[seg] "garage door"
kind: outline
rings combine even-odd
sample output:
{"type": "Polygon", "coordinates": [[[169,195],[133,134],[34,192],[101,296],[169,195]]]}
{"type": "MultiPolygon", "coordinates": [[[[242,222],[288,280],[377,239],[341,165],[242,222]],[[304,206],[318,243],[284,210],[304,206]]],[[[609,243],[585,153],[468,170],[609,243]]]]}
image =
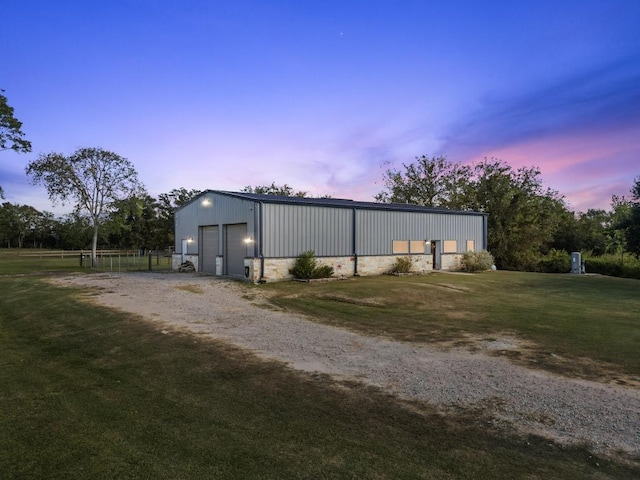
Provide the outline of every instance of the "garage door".
{"type": "Polygon", "coordinates": [[[243,224],[227,225],[226,227],[225,248],[226,252],[225,256],[226,274],[232,276],[244,276],[244,259],[246,255],[246,249],[247,249],[245,240],[247,235],[247,223],[243,224]]]}
{"type": "Polygon", "coordinates": [[[218,226],[201,227],[201,242],[200,240],[201,250],[200,255],[201,271],[209,273],[216,274],[216,257],[219,253],[219,247],[218,226]]]}

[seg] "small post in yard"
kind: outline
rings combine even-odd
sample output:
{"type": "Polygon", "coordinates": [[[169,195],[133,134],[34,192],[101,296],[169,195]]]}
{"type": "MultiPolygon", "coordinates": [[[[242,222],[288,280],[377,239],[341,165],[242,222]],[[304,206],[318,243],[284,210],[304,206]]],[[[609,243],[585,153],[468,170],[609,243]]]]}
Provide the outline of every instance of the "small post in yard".
{"type": "Polygon", "coordinates": [[[148,255],[148,268],[150,272],[152,269],[152,255],[151,250],[148,255]]]}

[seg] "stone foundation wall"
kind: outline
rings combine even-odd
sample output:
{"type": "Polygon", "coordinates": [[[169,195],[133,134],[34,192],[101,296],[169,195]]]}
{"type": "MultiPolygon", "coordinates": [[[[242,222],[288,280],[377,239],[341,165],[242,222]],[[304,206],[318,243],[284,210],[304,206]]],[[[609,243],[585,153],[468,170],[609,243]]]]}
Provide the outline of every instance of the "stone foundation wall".
{"type": "MultiPolygon", "coordinates": [[[[249,268],[249,275],[245,278],[249,281],[256,282],[263,280],[268,282],[290,280],[294,277],[288,272],[294,265],[296,258],[264,258],[264,278],[260,278],[261,262],[259,258],[247,257],[244,261],[244,266],[249,268]]],[[[358,274],[362,276],[381,275],[390,271],[398,255],[387,255],[383,256],[366,256],[358,257],[358,274]]],[[[333,267],[335,277],[348,277],[354,275],[355,262],[354,257],[316,257],[318,265],[329,265],[333,267]]],[[[432,255],[411,255],[413,262],[412,271],[416,273],[426,273],[433,270],[432,255]]],[[[442,254],[441,261],[443,270],[454,270],[459,268],[461,254],[442,254]]],[[[181,254],[173,254],[172,259],[172,269],[177,270],[181,262],[181,254]]],[[[186,259],[192,262],[198,272],[198,255],[187,255],[186,259]]],[[[222,257],[216,259],[219,264],[216,271],[222,272],[222,257]]]]}
{"type": "MultiPolygon", "coordinates": [[[[364,256],[358,258],[358,273],[363,276],[375,275],[379,275],[387,273],[391,270],[397,258],[404,255],[388,255],[386,256],[364,256]]],[[[412,272],[419,273],[425,273],[433,270],[432,255],[409,255],[413,262],[412,272]]]]}
{"type": "MultiPolygon", "coordinates": [[[[384,256],[366,256],[358,257],[358,274],[362,276],[381,275],[390,271],[398,255],[388,255],[384,256]]],[[[264,280],[269,282],[274,281],[289,280],[293,278],[289,271],[295,263],[295,258],[264,258],[264,280]]],[[[317,257],[318,265],[329,265],[334,267],[334,277],[353,276],[355,265],[354,257],[317,257]]],[[[433,271],[432,255],[411,255],[413,262],[412,271],[416,273],[425,273],[433,271]]],[[[441,257],[443,269],[447,270],[458,268],[461,255],[457,254],[448,254],[441,257]]],[[[260,259],[245,259],[245,267],[248,261],[253,261],[253,269],[250,278],[254,281],[260,280],[260,259]]]]}
{"type": "Polygon", "coordinates": [[[460,267],[460,262],[463,254],[442,254],[441,259],[441,268],[444,270],[458,270],[460,267]]]}
{"type": "MultiPolygon", "coordinates": [[[[289,280],[294,277],[288,271],[294,267],[296,258],[265,258],[264,263],[264,275],[263,280],[272,281],[289,280]]],[[[318,265],[328,265],[334,267],[334,277],[351,276],[354,274],[354,262],[353,257],[316,257],[318,265]]],[[[260,260],[256,259],[257,262],[255,268],[256,273],[259,277],[260,271],[260,260]]]]}

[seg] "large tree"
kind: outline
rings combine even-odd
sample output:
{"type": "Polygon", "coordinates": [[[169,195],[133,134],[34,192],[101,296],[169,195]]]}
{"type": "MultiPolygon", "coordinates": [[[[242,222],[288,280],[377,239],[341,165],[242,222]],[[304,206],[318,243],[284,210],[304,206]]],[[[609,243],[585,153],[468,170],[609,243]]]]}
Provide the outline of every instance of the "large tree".
{"type": "Polygon", "coordinates": [[[543,189],[540,170],[534,167],[522,167],[516,170],[501,160],[493,159],[486,159],[474,166],[473,175],[467,191],[468,205],[472,210],[488,212],[488,246],[496,261],[497,266],[504,269],[529,270],[534,268],[538,255],[549,246],[557,229],[561,215],[566,209],[565,203],[561,195],[550,189],[543,189]]]}
{"type": "MultiPolygon", "coordinates": [[[[8,103],[7,97],[3,94],[4,90],[0,88],[0,151],[8,150],[12,150],[18,153],[27,153],[31,151],[31,143],[25,139],[22,130],[22,123],[15,117],[13,108],[8,103]]],[[[4,191],[0,185],[0,198],[4,198],[4,191]]]]}
{"type": "Polygon", "coordinates": [[[31,151],[31,143],[25,139],[22,130],[22,123],[14,115],[14,109],[8,103],[7,97],[3,94],[4,90],[0,88],[0,151],[10,149],[20,153],[27,153],[31,151]]]}
{"type": "Polygon", "coordinates": [[[622,222],[621,227],[623,228],[626,239],[626,246],[628,251],[640,259],[640,176],[635,178],[634,184],[631,190],[632,198],[630,202],[630,206],[627,218],[622,222]]]}
{"type": "Polygon", "coordinates": [[[174,224],[174,214],[176,209],[186,204],[202,192],[196,189],[189,190],[183,187],[180,187],[169,192],[160,194],[158,198],[157,206],[158,210],[158,240],[162,246],[167,247],[174,244],[175,225],[174,224]]]}
{"type": "Polygon", "coordinates": [[[166,247],[164,239],[160,237],[160,223],[158,215],[158,204],[156,200],[145,192],[114,203],[114,209],[105,225],[108,234],[109,244],[124,248],[134,248],[144,250],[158,249],[166,247]]]}
{"type": "Polygon", "coordinates": [[[99,228],[106,215],[114,209],[114,203],[142,191],[142,186],[138,180],[137,173],[129,160],[109,151],[98,148],[81,148],[68,156],[58,153],[41,154],[37,159],[30,162],[26,168],[27,175],[31,176],[33,185],[44,185],[52,202],[65,204],[70,201],[74,203],[76,212],[87,214],[93,229],[91,262],[95,264],[99,228]]]}
{"type": "Polygon", "coordinates": [[[465,194],[472,172],[469,166],[448,161],[445,157],[429,157],[425,155],[416,158],[414,163],[403,164],[403,170],[387,169],[383,175],[385,190],[376,195],[375,200],[386,203],[406,203],[431,207],[444,207],[456,209],[465,208],[466,201],[465,194]]]}
{"type": "Polygon", "coordinates": [[[55,221],[52,214],[48,212],[41,212],[29,205],[12,204],[8,202],[4,202],[0,207],[0,244],[9,248],[16,247],[21,248],[29,246],[36,247],[53,246],[55,239],[53,233],[55,221]]]}
{"type": "Polygon", "coordinates": [[[404,203],[464,210],[470,209],[489,213],[488,225],[489,229],[488,247],[500,268],[519,269],[531,269],[535,263],[536,256],[547,248],[557,230],[560,216],[567,211],[562,198],[557,192],[543,189],[539,169],[525,167],[515,170],[505,162],[495,159],[485,159],[472,167],[448,161],[445,157],[435,157],[421,156],[413,163],[403,165],[404,170],[387,170],[384,175],[385,190],[375,196],[378,201],[404,203]]]}

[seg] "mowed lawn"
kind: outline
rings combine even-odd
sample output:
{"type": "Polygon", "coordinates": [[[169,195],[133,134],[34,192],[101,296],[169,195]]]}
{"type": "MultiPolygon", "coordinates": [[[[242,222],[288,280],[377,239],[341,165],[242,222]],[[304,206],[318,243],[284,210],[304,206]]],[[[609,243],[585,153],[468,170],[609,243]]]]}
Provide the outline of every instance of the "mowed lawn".
{"type": "Polygon", "coordinates": [[[502,352],[521,362],[571,375],[614,379],[618,376],[640,382],[640,281],[602,276],[513,272],[488,272],[479,274],[433,273],[421,276],[391,276],[365,277],[335,282],[304,284],[289,282],[265,285],[272,301],[281,306],[311,315],[320,321],[349,328],[370,335],[384,336],[403,341],[443,343],[473,347],[480,340],[492,340],[506,335],[521,340],[527,346],[522,351],[502,352]]]}
{"type": "Polygon", "coordinates": [[[135,316],[99,307],[81,300],[82,292],[54,287],[38,276],[3,275],[0,265],[0,479],[131,479],[376,478],[545,478],[640,478],[640,469],[601,458],[582,448],[562,447],[536,437],[522,438],[493,430],[471,415],[442,416],[424,406],[408,407],[375,389],[297,372],[274,362],[265,362],[240,349],[184,333],[165,332],[135,316]]]}
{"type": "Polygon", "coordinates": [[[64,256],[60,255],[54,256],[47,255],[49,251],[34,249],[35,250],[4,249],[0,248],[0,275],[26,275],[45,272],[50,273],[78,272],[88,270],[80,266],[80,260],[78,254],[64,256]]]}

